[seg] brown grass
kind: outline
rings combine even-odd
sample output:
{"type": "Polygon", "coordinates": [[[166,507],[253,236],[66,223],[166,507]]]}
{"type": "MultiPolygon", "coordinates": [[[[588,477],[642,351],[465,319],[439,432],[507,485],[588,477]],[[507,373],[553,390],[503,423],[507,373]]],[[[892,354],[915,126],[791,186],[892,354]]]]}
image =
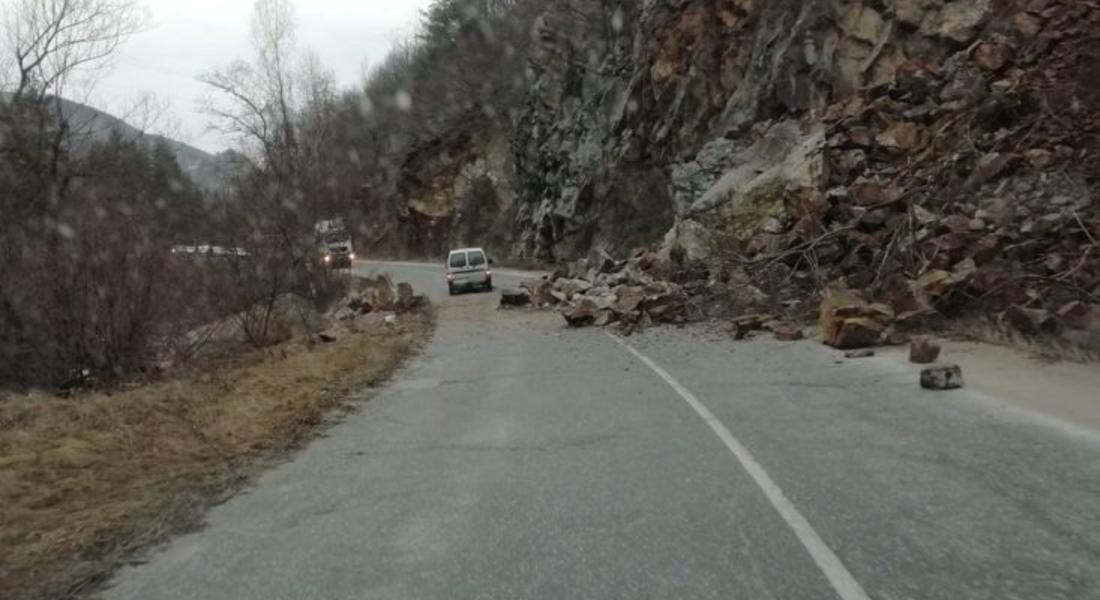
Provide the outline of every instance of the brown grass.
{"type": "Polygon", "coordinates": [[[263,463],[309,438],[332,410],[346,404],[350,393],[384,381],[430,335],[431,319],[427,314],[409,314],[396,326],[370,333],[348,334],[333,343],[314,345],[291,343],[176,379],[121,391],[74,398],[31,396],[0,401],[0,589],[5,599],[82,596],[90,592],[133,552],[172,533],[195,527],[205,508],[230,496],[263,463]]]}

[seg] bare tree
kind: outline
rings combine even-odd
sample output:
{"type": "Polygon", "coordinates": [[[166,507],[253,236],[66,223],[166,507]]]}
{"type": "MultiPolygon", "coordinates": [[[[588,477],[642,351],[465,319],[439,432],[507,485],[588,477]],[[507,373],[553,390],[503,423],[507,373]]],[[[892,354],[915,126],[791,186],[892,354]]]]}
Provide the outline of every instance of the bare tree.
{"type": "Polygon", "coordinates": [[[251,41],[253,56],[199,76],[210,89],[200,106],[210,117],[214,128],[235,137],[242,150],[253,157],[259,169],[237,183],[233,205],[238,213],[228,220],[235,225],[231,235],[250,250],[250,259],[240,264],[238,274],[247,284],[242,286],[242,308],[257,327],[247,327],[250,339],[265,340],[271,315],[280,297],[294,291],[322,302],[329,288],[330,273],[320,264],[313,223],[319,218],[319,205],[324,204],[324,172],[320,158],[326,151],[330,120],[322,118],[334,103],[335,83],[313,55],[301,63],[295,41],[294,12],[291,0],[256,0],[252,16],[251,41]]]}
{"type": "Polygon", "coordinates": [[[293,177],[297,138],[294,125],[297,98],[294,72],[295,44],[294,12],[291,0],[257,0],[254,6],[251,28],[253,61],[238,60],[200,76],[199,80],[211,89],[199,107],[212,118],[212,127],[224,133],[235,136],[244,149],[262,162],[282,181],[293,177]]]}
{"type": "Polygon", "coordinates": [[[14,98],[17,102],[26,94],[32,94],[40,101],[48,95],[61,96],[65,86],[74,75],[101,68],[127,38],[142,30],[148,21],[146,13],[135,0],[4,0],[3,41],[15,79],[14,98]]]}

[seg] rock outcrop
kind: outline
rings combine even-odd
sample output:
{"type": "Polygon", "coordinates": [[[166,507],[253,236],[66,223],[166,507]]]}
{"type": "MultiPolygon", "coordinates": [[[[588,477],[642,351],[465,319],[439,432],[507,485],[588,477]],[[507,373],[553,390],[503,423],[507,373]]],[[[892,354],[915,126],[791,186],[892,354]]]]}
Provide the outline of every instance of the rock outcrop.
{"type": "MultiPolygon", "coordinates": [[[[625,255],[647,246],[670,272],[707,273],[714,287],[809,314],[818,290],[835,283],[889,306],[899,332],[971,310],[1006,311],[1001,321],[1025,333],[1075,332],[1057,312],[1075,301],[1091,310],[1100,300],[1100,206],[1094,186],[1100,171],[1100,92],[1093,78],[1100,64],[1100,6],[1074,0],[660,0],[608,3],[604,36],[578,29],[569,3],[549,3],[534,26],[526,94],[508,133],[442,144],[406,165],[419,176],[402,180],[409,222],[429,218],[435,225],[416,232],[414,242],[435,252],[444,240],[491,239],[496,255],[555,261],[625,255]],[[486,210],[493,218],[470,220],[470,202],[495,197],[486,210]],[[462,189],[463,173],[481,174],[485,194],[462,189]]],[[[862,323],[861,337],[874,337],[874,323],[862,323]]]]}

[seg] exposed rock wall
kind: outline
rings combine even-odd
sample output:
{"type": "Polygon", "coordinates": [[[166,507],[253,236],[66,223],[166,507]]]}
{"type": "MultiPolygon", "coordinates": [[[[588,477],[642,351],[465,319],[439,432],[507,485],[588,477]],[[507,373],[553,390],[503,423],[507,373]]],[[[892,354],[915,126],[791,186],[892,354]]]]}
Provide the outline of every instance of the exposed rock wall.
{"type": "Polygon", "coordinates": [[[372,254],[393,257],[422,258],[443,257],[449,248],[473,245],[483,245],[493,250],[497,256],[508,257],[515,245],[514,224],[517,209],[518,185],[509,139],[490,131],[475,135],[443,136],[406,157],[391,179],[397,183],[391,188],[367,194],[377,204],[365,229],[366,235],[362,245],[372,254]]]}
{"type": "MultiPolygon", "coordinates": [[[[820,232],[822,203],[833,205],[852,194],[892,193],[937,212],[950,196],[976,191],[961,185],[926,194],[906,170],[918,158],[964,151],[951,168],[964,181],[974,169],[996,170],[992,185],[1014,170],[979,163],[984,150],[999,147],[1009,165],[1027,165],[1036,177],[1052,170],[1066,171],[1093,196],[1087,164],[1097,143],[1080,129],[1074,138],[1027,144],[1029,110],[1071,111],[1070,121],[1084,117],[1098,92],[1087,81],[1097,73],[1095,42],[1098,9],[1090,2],[1070,0],[624,0],[615,5],[609,37],[579,28],[563,3],[549,3],[532,34],[526,99],[509,132],[443,143],[410,160],[400,191],[402,218],[421,226],[414,234],[394,234],[394,244],[419,253],[459,239],[491,238],[499,255],[568,260],[602,250],[621,255],[636,246],[664,241],[666,254],[677,248],[695,259],[712,253],[713,235],[730,233],[747,254],[775,251],[787,241],[754,236],[762,231],[779,237],[801,227],[803,237],[820,232]],[[481,195],[459,180],[484,167],[495,174],[481,180],[499,219],[481,220],[468,204],[481,195]],[[995,143],[970,143],[976,121],[995,143]],[[506,143],[510,159],[483,160],[488,148],[495,157],[506,143]],[[1039,161],[1021,162],[1022,152],[1032,152],[1039,161]],[[861,123],[840,138],[838,128],[861,123]],[[1009,137],[1021,144],[1006,148],[1009,137]]],[[[922,172],[925,178],[952,180],[944,165],[922,172]]]]}
{"type": "Polygon", "coordinates": [[[601,60],[584,60],[592,49],[557,28],[552,8],[537,34],[538,47],[531,63],[536,82],[518,127],[517,158],[522,184],[518,225],[521,253],[546,257],[572,257],[596,247],[621,250],[632,245],[654,241],[688,213],[720,178],[730,184],[731,170],[769,169],[761,163],[779,159],[774,150],[754,151],[754,125],[770,119],[800,119],[807,130],[835,99],[894,79],[899,67],[914,59],[936,64],[972,41],[993,15],[992,0],[780,0],[662,0],[621,3],[621,29],[601,60]]]}

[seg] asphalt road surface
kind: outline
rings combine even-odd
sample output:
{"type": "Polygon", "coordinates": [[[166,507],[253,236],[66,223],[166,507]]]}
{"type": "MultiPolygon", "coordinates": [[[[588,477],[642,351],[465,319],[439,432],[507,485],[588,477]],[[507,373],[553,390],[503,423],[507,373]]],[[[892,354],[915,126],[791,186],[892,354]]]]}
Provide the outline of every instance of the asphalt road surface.
{"type": "MultiPolygon", "coordinates": [[[[252,489],[210,512],[207,528],[174,540],[116,578],[108,599],[554,599],[563,598],[884,599],[1100,599],[1100,439],[1095,433],[1031,416],[974,391],[922,393],[911,369],[879,358],[848,362],[814,342],[732,341],[703,327],[661,328],[620,341],[597,329],[566,331],[557,314],[497,310],[495,293],[448,297],[439,265],[360,264],[361,273],[381,269],[430,291],[440,311],[435,341],[387,389],[295,458],[263,475],[252,489]]],[[[513,285],[521,275],[497,272],[497,284],[513,285]]]]}

